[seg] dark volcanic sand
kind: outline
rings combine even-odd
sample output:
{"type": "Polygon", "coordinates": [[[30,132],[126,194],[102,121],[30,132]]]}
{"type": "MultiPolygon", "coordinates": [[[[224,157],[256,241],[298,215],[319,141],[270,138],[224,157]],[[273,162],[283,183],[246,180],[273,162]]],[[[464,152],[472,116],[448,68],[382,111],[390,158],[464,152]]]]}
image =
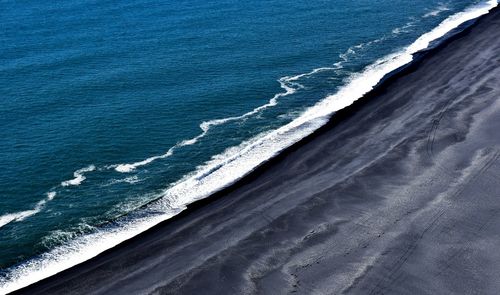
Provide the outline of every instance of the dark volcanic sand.
{"type": "Polygon", "coordinates": [[[431,53],[407,72],[385,84],[361,102],[338,114],[330,125],[229,190],[144,234],[81,265],[25,289],[19,293],[40,294],[83,294],[96,293],[119,294],[167,293],[190,294],[233,294],[248,293],[281,294],[295,292],[303,294],[499,294],[500,284],[500,12],[496,9],[459,37],[431,53]]]}

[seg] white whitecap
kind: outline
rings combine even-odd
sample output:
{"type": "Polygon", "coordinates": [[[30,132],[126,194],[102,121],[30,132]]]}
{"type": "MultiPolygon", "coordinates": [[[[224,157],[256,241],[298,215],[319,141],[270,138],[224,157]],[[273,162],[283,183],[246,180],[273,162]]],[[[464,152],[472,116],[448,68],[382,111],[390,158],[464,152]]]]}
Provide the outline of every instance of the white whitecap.
{"type": "Polygon", "coordinates": [[[435,28],[429,32],[424,34],[420,37],[406,49],[406,54],[413,54],[417,52],[427,48],[431,42],[440,38],[444,36],[449,32],[462,24],[466,22],[477,18],[489,12],[490,10],[498,5],[497,0],[488,0],[477,5],[462,12],[457,13],[449,17],[442,22],[435,28]]]}
{"type": "Polygon", "coordinates": [[[31,210],[29,210],[13,213],[11,213],[0,216],[0,228],[12,222],[22,221],[22,220],[39,212],[39,210],[35,209],[31,210]]]}
{"type": "Polygon", "coordinates": [[[47,200],[50,201],[54,199],[56,195],[56,192],[55,191],[51,191],[47,193],[47,200]]]}
{"type": "Polygon", "coordinates": [[[393,35],[398,35],[403,33],[407,33],[409,32],[411,28],[415,26],[416,20],[415,21],[411,21],[400,27],[393,29],[392,32],[393,35]]]}
{"type": "Polygon", "coordinates": [[[447,3],[440,3],[438,7],[430,11],[423,16],[423,18],[435,17],[442,13],[443,12],[451,10],[451,8],[449,8],[447,3]]]}
{"type": "Polygon", "coordinates": [[[33,209],[14,213],[10,213],[0,216],[0,228],[12,222],[17,222],[22,221],[28,217],[32,216],[38,213],[42,210],[46,203],[54,199],[56,195],[56,193],[57,192],[51,191],[46,194],[46,199],[43,199],[38,202],[33,209]]]}
{"type": "Polygon", "coordinates": [[[137,175],[133,175],[135,176],[132,176],[120,179],[112,179],[107,183],[102,186],[108,186],[121,183],[135,184],[142,181],[144,179],[140,179],[137,175]]]}
{"type": "Polygon", "coordinates": [[[84,174],[88,172],[92,172],[96,169],[95,165],[90,165],[88,166],[75,171],[73,174],[74,178],[66,181],[61,182],[61,186],[65,187],[68,186],[76,186],[81,184],[86,178],[84,174]]]}

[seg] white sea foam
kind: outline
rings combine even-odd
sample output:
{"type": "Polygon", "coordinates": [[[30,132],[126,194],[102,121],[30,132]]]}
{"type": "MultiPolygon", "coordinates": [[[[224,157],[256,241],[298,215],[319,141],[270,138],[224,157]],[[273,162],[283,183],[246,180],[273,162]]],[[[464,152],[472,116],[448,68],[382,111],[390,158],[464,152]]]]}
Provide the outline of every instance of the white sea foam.
{"type": "Polygon", "coordinates": [[[151,157],[141,161],[133,163],[120,164],[107,166],[119,172],[124,173],[128,173],[133,171],[139,167],[149,164],[159,159],[163,159],[171,156],[177,148],[194,144],[206,135],[212,127],[224,124],[230,122],[242,120],[252,116],[270,107],[272,107],[278,104],[278,99],[282,97],[287,96],[294,93],[303,86],[298,83],[292,82],[299,78],[307,75],[311,75],[326,68],[318,69],[309,73],[291,77],[284,77],[279,79],[280,87],[286,91],[274,95],[266,104],[259,106],[248,112],[239,116],[235,116],[211,120],[202,122],[199,126],[202,131],[202,133],[193,138],[184,140],[178,143],[167,151],[165,154],[151,157]]]}
{"type": "MultiPolygon", "coordinates": [[[[4,226],[9,223],[22,221],[28,217],[32,216],[38,213],[45,207],[46,203],[52,201],[56,196],[56,191],[50,191],[46,193],[46,198],[41,200],[37,203],[33,209],[29,210],[22,211],[15,213],[10,213],[0,216],[0,228],[4,226]]],[[[80,169],[74,172],[74,178],[70,180],[65,181],[61,183],[61,186],[65,186],[78,185],[82,183],[86,179],[84,173],[93,171],[97,168],[93,165],[80,169]]]]}
{"type": "Polygon", "coordinates": [[[65,187],[68,186],[77,186],[81,184],[86,178],[84,174],[88,172],[92,172],[96,169],[95,165],[90,165],[88,166],[75,171],[73,174],[74,178],[66,181],[61,182],[61,186],[65,187]]]}
{"type": "Polygon", "coordinates": [[[56,195],[56,192],[52,191],[51,191],[47,193],[47,200],[50,201],[54,199],[56,195]]]}
{"type": "Polygon", "coordinates": [[[404,33],[406,33],[410,31],[410,28],[414,27],[417,21],[415,20],[413,20],[400,27],[393,29],[392,32],[393,35],[398,35],[404,33]]]}
{"type": "Polygon", "coordinates": [[[108,183],[101,185],[104,186],[108,186],[120,183],[123,183],[134,184],[142,181],[144,179],[141,179],[136,175],[128,177],[121,179],[113,179],[108,182],[108,183]]]}
{"type": "Polygon", "coordinates": [[[58,247],[51,251],[43,254],[37,259],[32,260],[17,267],[5,277],[0,277],[0,294],[5,294],[55,274],[63,270],[85,261],[106,250],[117,245],[121,242],[130,238],[142,232],[146,229],[174,216],[176,213],[171,212],[146,218],[138,219],[133,222],[125,223],[121,223],[120,227],[116,227],[107,231],[99,231],[73,239],[71,243],[58,247]]]}
{"type": "MultiPolygon", "coordinates": [[[[266,104],[259,106],[248,112],[238,116],[234,116],[206,121],[202,122],[199,127],[203,132],[193,138],[184,140],[171,147],[165,154],[151,157],[144,160],[133,163],[116,164],[107,166],[108,169],[115,169],[117,172],[126,173],[132,172],[139,167],[147,165],[157,160],[167,158],[173,155],[174,152],[177,148],[195,144],[200,139],[206,136],[206,135],[212,127],[222,125],[227,123],[246,119],[263,111],[269,108],[277,105],[280,98],[296,93],[298,90],[304,88],[299,82],[295,82],[301,78],[311,76],[320,72],[331,70],[336,70],[342,68],[341,62],[339,62],[330,67],[322,67],[314,69],[309,72],[292,76],[287,76],[283,77],[278,80],[281,88],[286,91],[275,94],[266,104]]],[[[345,56],[341,56],[344,62],[348,59],[348,54],[355,53],[351,47],[345,56]]]]}
{"type": "Polygon", "coordinates": [[[119,172],[123,173],[127,173],[132,171],[141,166],[147,165],[148,164],[156,160],[165,158],[170,157],[173,153],[174,148],[170,148],[165,154],[157,156],[150,157],[144,160],[137,162],[129,164],[123,164],[111,165],[106,168],[112,168],[119,172]]]}
{"type": "Polygon", "coordinates": [[[0,216],[0,228],[12,222],[17,222],[22,221],[28,217],[32,216],[38,213],[42,210],[46,203],[52,200],[53,200],[56,195],[56,192],[52,191],[46,194],[46,199],[44,199],[38,202],[33,209],[29,210],[22,211],[14,213],[10,213],[0,216]]]}
{"type": "Polygon", "coordinates": [[[427,47],[432,41],[441,37],[462,23],[485,14],[492,8],[497,6],[497,1],[491,0],[472,7],[463,12],[451,16],[431,31],[423,35],[406,49],[378,60],[360,73],[353,75],[348,83],[336,93],[327,97],[304,112],[298,118],[276,130],[259,135],[235,147],[227,149],[224,153],[213,157],[211,161],[200,167],[193,173],[185,177],[164,191],[161,198],[150,206],[149,210],[158,213],[151,216],[135,219],[118,221],[118,226],[106,229],[98,229],[94,233],[76,238],[70,243],[57,248],[10,270],[5,276],[0,278],[0,293],[6,293],[21,288],[87,260],[120,243],[177,214],[193,201],[204,198],[216,191],[233,183],[287,147],[297,142],[326,123],[333,113],[351,104],[373,88],[386,74],[412,61],[412,54],[427,47]]]}
{"type": "Polygon", "coordinates": [[[35,214],[38,212],[35,210],[27,210],[25,211],[24,211],[13,213],[6,214],[2,216],[0,216],[0,228],[12,222],[24,220],[25,218],[35,214]]]}
{"type": "Polygon", "coordinates": [[[450,9],[447,3],[440,3],[438,7],[435,9],[430,11],[423,16],[425,18],[433,17],[437,16],[443,12],[451,10],[450,9]]]}
{"type": "Polygon", "coordinates": [[[317,68],[309,72],[293,76],[287,76],[283,77],[278,80],[281,88],[286,91],[275,95],[265,104],[257,107],[250,111],[241,115],[206,121],[202,122],[199,127],[202,131],[202,133],[193,138],[184,140],[180,142],[168,150],[165,154],[148,158],[144,160],[133,163],[110,165],[106,168],[114,168],[117,172],[126,173],[132,172],[139,167],[149,164],[159,159],[163,159],[171,156],[176,148],[195,144],[200,139],[206,135],[212,127],[222,125],[226,123],[243,120],[261,112],[266,109],[277,105],[280,98],[296,93],[296,91],[303,88],[301,84],[296,82],[298,79],[316,74],[323,71],[341,69],[341,63],[337,63],[332,67],[325,67],[317,68]]]}
{"type": "Polygon", "coordinates": [[[486,14],[490,10],[498,5],[497,0],[489,0],[476,5],[475,4],[474,8],[469,8],[462,12],[457,13],[449,17],[442,22],[434,29],[418,38],[413,44],[409,46],[406,52],[411,54],[419,51],[424,49],[428,47],[432,41],[436,40],[444,36],[449,32],[462,24],[466,22],[477,18],[482,15],[486,14]]]}

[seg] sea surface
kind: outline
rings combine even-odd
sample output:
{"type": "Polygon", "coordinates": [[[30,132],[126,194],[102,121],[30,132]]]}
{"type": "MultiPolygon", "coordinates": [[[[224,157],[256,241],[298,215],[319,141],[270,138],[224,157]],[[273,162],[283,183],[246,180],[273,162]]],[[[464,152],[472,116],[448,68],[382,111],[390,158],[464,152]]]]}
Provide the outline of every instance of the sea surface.
{"type": "Polygon", "coordinates": [[[466,21],[478,17],[497,5],[496,0],[432,0],[242,1],[231,0],[209,1],[194,0],[150,1],[38,1],[0,1],[0,293],[14,290],[82,262],[180,212],[189,204],[229,185],[284,149],[320,127],[338,110],[347,106],[373,88],[385,74],[411,61],[413,55],[466,21]]]}

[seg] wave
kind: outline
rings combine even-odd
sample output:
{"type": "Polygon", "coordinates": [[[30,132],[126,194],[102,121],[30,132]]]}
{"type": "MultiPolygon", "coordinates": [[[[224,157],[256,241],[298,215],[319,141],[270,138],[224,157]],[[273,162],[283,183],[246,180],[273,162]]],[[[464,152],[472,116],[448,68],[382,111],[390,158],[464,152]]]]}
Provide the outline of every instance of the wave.
{"type": "Polygon", "coordinates": [[[56,192],[52,191],[51,191],[47,193],[47,201],[50,201],[54,199],[56,195],[56,192]]]}
{"type": "Polygon", "coordinates": [[[305,87],[296,81],[304,77],[310,76],[323,71],[332,70],[336,70],[342,68],[341,63],[337,63],[332,67],[325,67],[317,68],[309,72],[293,76],[286,76],[278,79],[281,88],[286,91],[278,93],[271,98],[266,104],[259,106],[248,112],[238,116],[234,116],[218,119],[214,119],[202,122],[199,127],[202,131],[202,133],[193,138],[184,140],[169,149],[165,154],[151,157],[144,160],[133,163],[116,164],[107,166],[107,168],[115,169],[117,172],[128,173],[137,169],[138,167],[147,165],[159,159],[167,158],[173,155],[175,149],[181,147],[195,144],[200,139],[206,136],[209,131],[212,127],[222,125],[226,123],[243,120],[261,112],[266,109],[277,105],[280,98],[296,93],[300,89],[305,87]]]}
{"type": "MultiPolygon", "coordinates": [[[[427,48],[434,41],[441,38],[462,24],[487,13],[498,4],[496,0],[491,0],[473,6],[449,17],[431,31],[418,38],[414,43],[402,50],[379,59],[359,73],[353,74],[348,82],[336,93],[326,97],[315,105],[307,109],[298,117],[289,123],[277,129],[259,135],[214,157],[209,161],[162,192],[158,200],[145,207],[143,212],[136,217],[132,216],[118,220],[111,226],[100,228],[93,233],[81,236],[34,259],[8,270],[0,279],[0,293],[7,293],[26,286],[83,262],[99,254],[177,214],[194,201],[205,198],[217,191],[234,183],[283,150],[292,145],[324,125],[335,112],[350,105],[374,88],[387,74],[412,62],[414,54],[427,48]]],[[[204,133],[212,125],[208,123],[218,124],[216,119],[200,125],[204,133]]],[[[284,78],[288,84],[309,73],[284,78]]],[[[275,103],[271,100],[267,105],[271,106],[275,103]]]]}
{"type": "Polygon", "coordinates": [[[29,210],[22,211],[14,213],[10,213],[0,216],[0,228],[10,223],[22,221],[28,217],[32,216],[38,213],[42,210],[46,203],[54,199],[56,195],[56,192],[52,191],[46,194],[46,198],[38,202],[33,209],[29,210]]]}
{"type": "MultiPolygon", "coordinates": [[[[45,206],[48,202],[53,200],[58,192],[52,190],[46,193],[46,197],[38,202],[33,209],[29,210],[22,211],[14,213],[10,213],[0,216],[0,228],[10,223],[22,221],[29,217],[34,215],[40,212],[45,206]]],[[[89,166],[76,170],[73,174],[74,178],[66,181],[62,181],[60,185],[64,187],[69,186],[76,186],[81,184],[86,178],[84,174],[92,171],[96,170],[95,165],[89,165],[89,166]]]]}
{"type": "Polygon", "coordinates": [[[84,175],[85,173],[94,171],[96,169],[95,165],[90,165],[88,166],[75,171],[73,174],[74,178],[66,181],[61,182],[61,186],[65,187],[68,186],[77,186],[81,184],[86,178],[84,175]]]}
{"type": "Polygon", "coordinates": [[[12,222],[24,220],[25,218],[35,214],[39,211],[35,209],[31,210],[28,210],[15,213],[11,213],[0,216],[0,228],[12,222]]]}
{"type": "Polygon", "coordinates": [[[404,25],[404,26],[393,29],[392,32],[393,35],[400,35],[400,34],[409,32],[411,28],[415,26],[416,21],[411,21],[404,25]]]}
{"type": "Polygon", "coordinates": [[[242,115],[210,120],[202,122],[199,127],[202,131],[202,133],[193,138],[184,140],[171,147],[165,154],[151,157],[144,160],[133,163],[118,164],[114,165],[109,165],[108,168],[112,168],[121,173],[128,173],[133,171],[139,167],[149,164],[159,159],[169,158],[173,154],[175,149],[181,147],[195,144],[200,139],[206,136],[206,135],[212,127],[224,124],[230,122],[245,119],[262,111],[270,107],[272,107],[278,104],[278,99],[294,93],[303,86],[298,83],[293,82],[295,77],[283,77],[278,80],[281,88],[286,91],[275,95],[265,104],[257,107],[250,111],[242,115]]]}

